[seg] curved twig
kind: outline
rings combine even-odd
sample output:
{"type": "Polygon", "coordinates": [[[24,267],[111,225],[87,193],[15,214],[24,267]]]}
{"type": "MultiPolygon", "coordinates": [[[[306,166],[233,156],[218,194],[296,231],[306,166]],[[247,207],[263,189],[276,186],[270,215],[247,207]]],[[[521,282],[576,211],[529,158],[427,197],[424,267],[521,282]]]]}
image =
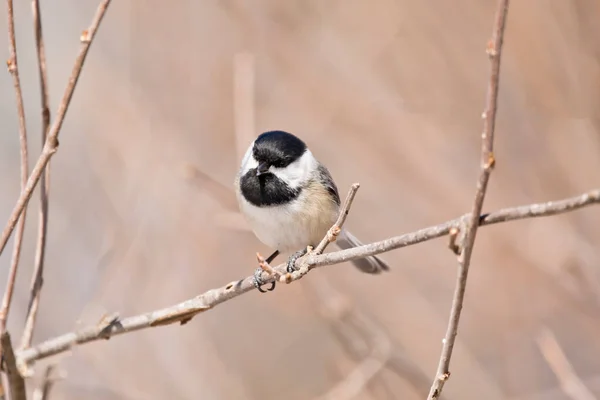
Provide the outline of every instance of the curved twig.
{"type": "MultiPolygon", "coordinates": [[[[32,338],[39,306],[41,291],[43,284],[43,274],[47,233],[48,217],[48,210],[50,175],[50,164],[48,163],[40,179],[40,205],[38,227],[38,236],[36,246],[35,261],[34,270],[30,287],[30,297],[27,312],[25,326],[21,339],[20,348],[25,348],[31,345],[32,338]]],[[[42,145],[46,142],[49,130],[50,118],[49,104],[48,83],[45,50],[41,20],[41,13],[39,0],[32,0],[32,6],[38,65],[38,70],[40,82],[42,125],[41,135],[42,145]]]]}
{"type": "MultiPolygon", "coordinates": [[[[14,22],[13,0],[7,0],[8,26],[9,48],[10,57],[7,63],[8,69],[13,78],[13,82],[16,98],[17,111],[19,124],[21,191],[23,192],[27,183],[28,167],[28,157],[27,132],[23,96],[21,88],[18,66],[14,22]]],[[[13,250],[5,291],[0,309],[0,333],[5,331],[6,327],[6,323],[12,300],[20,257],[26,218],[26,213],[24,209],[23,213],[14,221],[17,225],[13,250]]]]}

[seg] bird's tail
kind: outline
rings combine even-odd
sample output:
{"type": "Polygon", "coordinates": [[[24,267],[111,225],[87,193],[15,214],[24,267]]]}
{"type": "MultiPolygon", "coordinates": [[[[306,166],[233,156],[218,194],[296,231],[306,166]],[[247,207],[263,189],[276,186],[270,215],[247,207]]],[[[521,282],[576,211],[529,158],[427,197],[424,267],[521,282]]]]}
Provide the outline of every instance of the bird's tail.
{"type": "MultiPolygon", "coordinates": [[[[390,268],[385,262],[376,256],[367,256],[367,257],[350,261],[358,268],[358,269],[365,273],[374,274],[378,274],[384,271],[388,271],[390,268]]],[[[335,243],[342,249],[348,249],[362,245],[362,243],[353,235],[347,230],[343,229],[340,233],[335,243]]]]}

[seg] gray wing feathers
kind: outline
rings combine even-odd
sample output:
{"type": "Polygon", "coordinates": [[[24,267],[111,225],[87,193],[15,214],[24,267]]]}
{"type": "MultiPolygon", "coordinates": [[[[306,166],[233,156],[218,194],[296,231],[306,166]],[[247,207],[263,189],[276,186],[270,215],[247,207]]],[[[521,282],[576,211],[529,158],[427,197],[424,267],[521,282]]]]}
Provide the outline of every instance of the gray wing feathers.
{"type": "Polygon", "coordinates": [[[327,189],[327,190],[332,197],[334,201],[337,205],[340,205],[340,199],[337,187],[330,173],[327,168],[323,165],[319,163],[318,169],[317,167],[318,178],[327,189]]]}
{"type": "MultiPolygon", "coordinates": [[[[353,260],[352,263],[364,273],[374,274],[378,274],[384,271],[389,271],[389,266],[385,262],[376,256],[367,256],[369,257],[353,260]]],[[[342,249],[348,249],[354,247],[361,246],[362,244],[359,240],[348,231],[344,229],[339,235],[335,243],[342,249]]]]}

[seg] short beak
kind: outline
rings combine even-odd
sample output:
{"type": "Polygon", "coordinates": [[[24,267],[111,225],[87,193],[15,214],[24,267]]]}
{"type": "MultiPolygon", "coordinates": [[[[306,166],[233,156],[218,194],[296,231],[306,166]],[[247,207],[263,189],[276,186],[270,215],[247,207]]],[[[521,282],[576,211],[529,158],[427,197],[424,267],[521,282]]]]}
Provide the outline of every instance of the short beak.
{"type": "Polygon", "coordinates": [[[269,166],[268,164],[263,162],[264,163],[260,163],[256,169],[256,176],[259,176],[269,171],[269,166]]]}

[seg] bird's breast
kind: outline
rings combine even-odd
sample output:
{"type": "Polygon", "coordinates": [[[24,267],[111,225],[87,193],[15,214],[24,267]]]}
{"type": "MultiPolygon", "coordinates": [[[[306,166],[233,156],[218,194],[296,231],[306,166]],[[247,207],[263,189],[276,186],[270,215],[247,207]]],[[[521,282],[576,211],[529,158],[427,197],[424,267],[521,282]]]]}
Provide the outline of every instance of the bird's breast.
{"type": "Polygon", "coordinates": [[[288,203],[274,206],[256,206],[247,201],[243,196],[239,196],[240,209],[246,217],[253,231],[260,241],[272,248],[284,253],[301,250],[309,245],[315,245],[321,240],[337,218],[338,207],[331,197],[317,188],[309,186],[303,189],[299,196],[288,203]]]}

